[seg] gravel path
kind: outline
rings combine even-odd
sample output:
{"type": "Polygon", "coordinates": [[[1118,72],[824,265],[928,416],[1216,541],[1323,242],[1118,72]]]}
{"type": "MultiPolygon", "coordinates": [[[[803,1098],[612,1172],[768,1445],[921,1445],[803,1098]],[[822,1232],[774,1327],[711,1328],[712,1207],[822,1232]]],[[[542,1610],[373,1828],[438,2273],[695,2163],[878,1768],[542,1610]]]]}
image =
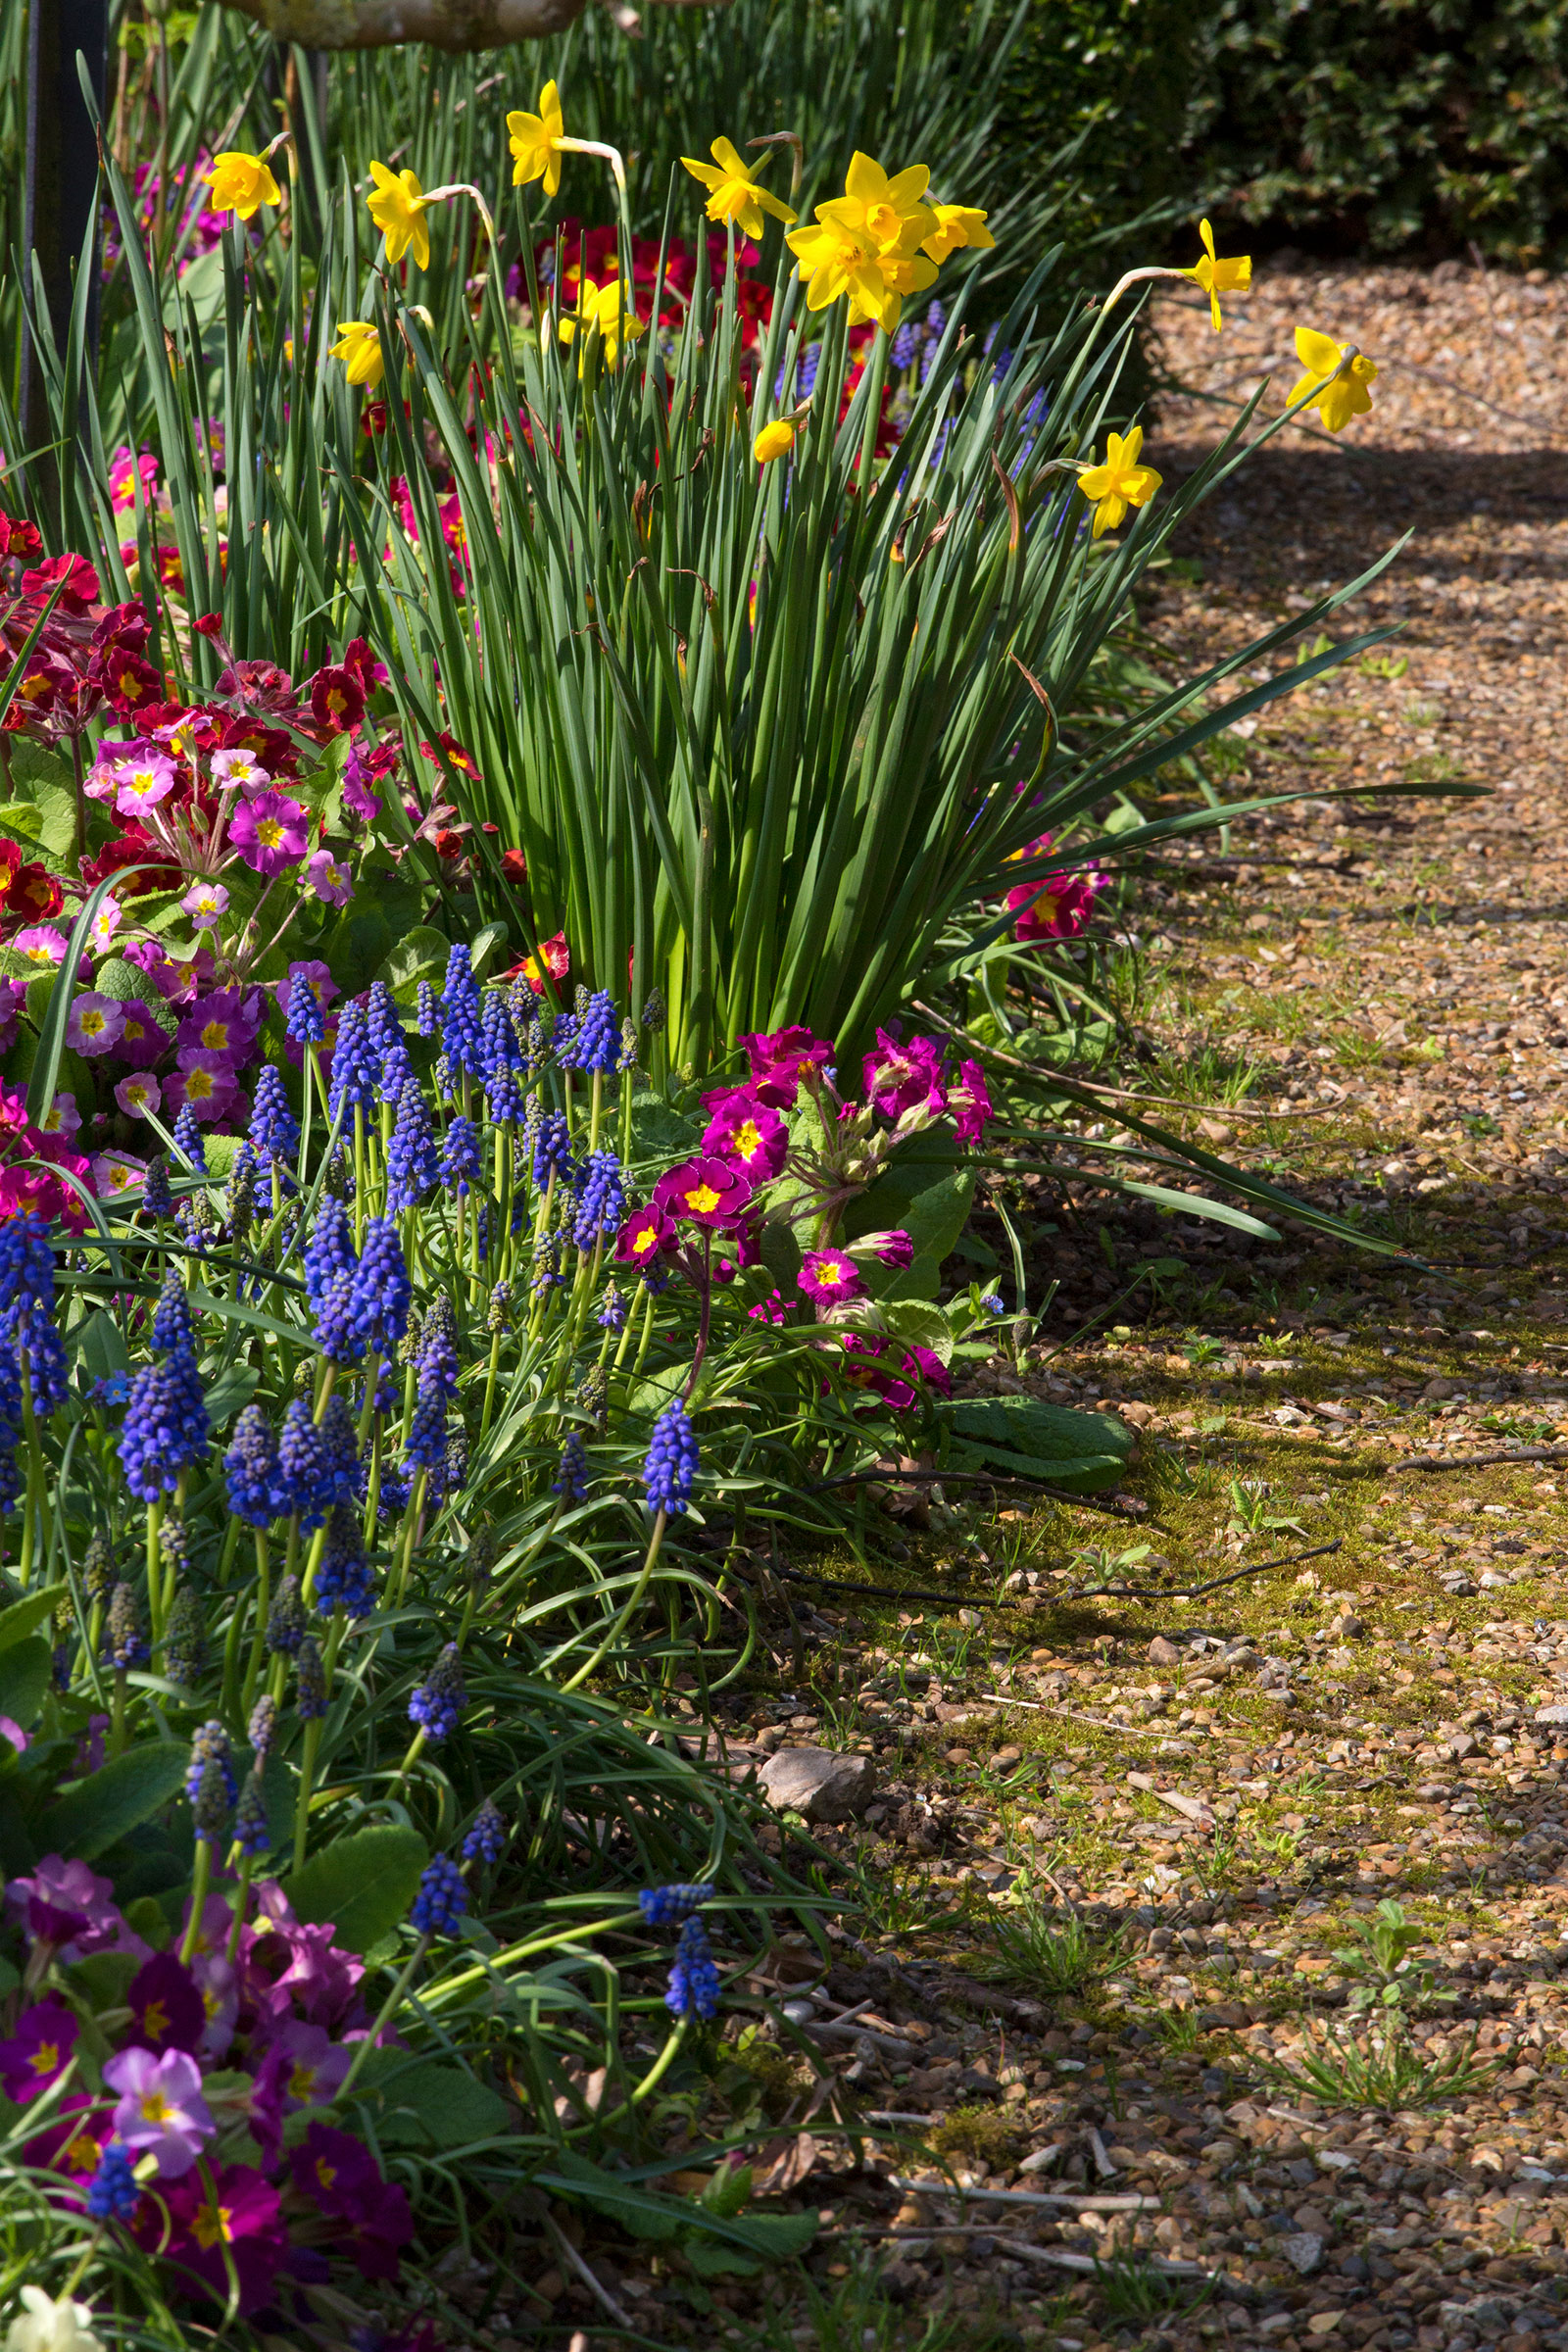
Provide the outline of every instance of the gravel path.
{"type": "MultiPolygon", "coordinates": [[[[1409,548],[1334,632],[1400,619],[1403,634],[1224,743],[1224,786],[1314,796],[1147,879],[1130,915],[1149,954],[1149,1093],[1190,1105],[1166,1117],[1398,1243],[1399,1263],[1291,1231],[1275,1246],[1138,1206],[1036,1197],[1031,1276],[1063,1284],[1041,1346],[975,1383],[1106,1406],[1140,1434],[1142,1455],[1111,1507],[983,1514],[942,1494],[903,1505],[910,1584],[1007,1595],[1009,1608],[798,1604],[775,1628],[776,1666],[735,1696],[725,1732],[738,1771],[784,1745],[862,1751],[878,1774],[868,1811],[811,1835],[860,1879],[861,1912],[830,1927],[831,1968],[791,1937],[745,1987],[725,2061],[692,2099],[693,2134],[749,2112],[780,2127],[759,2209],[815,2208],[817,2304],[760,2317],[755,2281],[711,2281],[711,2310],[657,2262],[594,2256],[644,2341],[876,2352],[1212,2346],[1568,2349],[1568,976],[1561,968],[1568,464],[1558,419],[1568,356],[1568,285],[1439,271],[1266,271],[1218,343],[1184,295],[1159,306],[1165,360],[1191,393],[1166,399],[1145,453],[1172,478],[1196,463],[1265,362],[1283,390],[1298,319],[1354,338],[1380,365],[1375,413],[1339,438],[1293,430],[1191,537],[1145,620],[1178,660],[1252,637],[1410,531],[1409,548]],[[1331,801],[1330,787],[1450,777],[1489,785],[1486,801],[1331,801]],[[1152,1588],[1151,1600],[1092,1596],[1105,1583],[1152,1588]],[[1140,1262],[1168,1269],[1117,1304],[1140,1262]],[[1194,1599],[1184,1590],[1286,1558],[1194,1599]]],[[[603,2324],[587,2291],[557,2271],[536,2327],[603,2324]]]]}

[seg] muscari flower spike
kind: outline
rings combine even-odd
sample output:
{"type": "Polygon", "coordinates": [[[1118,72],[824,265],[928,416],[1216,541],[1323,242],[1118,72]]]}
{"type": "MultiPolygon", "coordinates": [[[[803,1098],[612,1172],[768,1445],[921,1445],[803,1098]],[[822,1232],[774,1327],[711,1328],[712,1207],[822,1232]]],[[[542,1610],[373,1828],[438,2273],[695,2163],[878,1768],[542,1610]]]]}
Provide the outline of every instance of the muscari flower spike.
{"type": "Polygon", "coordinates": [[[484,1866],[494,1867],[506,1845],[508,1835],[506,1823],[493,1799],[486,1797],[464,1840],[462,1850],[465,1860],[480,1860],[484,1866]]]}
{"type": "Polygon", "coordinates": [[[466,1891],[459,1866],[444,1854],[437,1854],[421,1875],[418,1889],[411,1911],[411,1923],[420,1936],[455,1935],[466,1908],[466,1891]]]}
{"type": "Polygon", "coordinates": [[[85,2204],[89,2218],[101,2227],[111,2221],[127,2222],[135,2212],[141,2193],[135,2179],[130,2155],[122,2140],[112,2139],[104,2144],[96,2169],[85,2190],[85,2204]]]}
{"type": "Polygon", "coordinates": [[[657,1418],[641,1475],[646,1491],[649,1509],[678,1515],[685,1512],[693,1479],[700,1464],[699,1447],[683,1405],[678,1399],[666,1407],[657,1418]]]}
{"type": "Polygon", "coordinates": [[[592,993],[579,1013],[577,1027],[567,1055],[562,1057],[565,1065],[585,1072],[610,1073],[616,1069],[621,1048],[620,1021],[609,991],[600,990],[592,993]]]}
{"type": "Polygon", "coordinates": [[[587,1481],[587,1460],[583,1440],[579,1432],[571,1431],[563,1442],[558,1476],[552,1486],[552,1491],[560,1495],[564,1507],[569,1507],[584,1498],[587,1481]]]}
{"type": "Polygon", "coordinates": [[[150,1162],[144,1182],[140,1206],[144,1212],[158,1222],[172,1218],[174,1213],[174,1201],[170,1184],[167,1159],[161,1155],[150,1162]]]}
{"type": "Polygon", "coordinates": [[[285,1026],[287,1038],[305,1047],[319,1046],[325,1039],[325,1021],[320,1002],[314,984],[302,974],[291,987],[285,1026]]]}
{"type": "Polygon", "coordinates": [[[335,1121],[342,1109],[370,1111],[375,1105],[381,1068],[381,1056],[370,1042],[367,1008],[359,1000],[352,1000],[342,1010],[332,1057],[332,1069],[328,1100],[329,1114],[335,1121]]]}
{"type": "Polygon", "coordinates": [[[247,1778],[238,1800],[232,1830],[233,1839],[243,1854],[253,1857],[270,1850],[270,1838],[264,1796],[258,1773],[253,1771],[247,1778]]]}
{"type": "Polygon", "coordinates": [[[299,1577],[291,1574],[283,1580],[271,1601],[267,1625],[266,1643],[270,1654],[297,1656],[307,1636],[299,1577]]]}
{"type": "Polygon", "coordinates": [[[224,1794],[225,1808],[234,1802],[236,1788],[230,1741],[222,1723],[215,1718],[200,1727],[192,1737],[189,1762],[184,1783],[185,1793],[192,1803],[196,1802],[208,1767],[216,1765],[220,1772],[224,1794]]]}
{"type": "Polygon", "coordinates": [[[456,1727],[466,1699],[460,1650],[455,1642],[444,1645],[424,1684],[415,1688],[408,1704],[409,1717],[432,1744],[444,1740],[456,1727]]]}
{"type": "Polygon", "coordinates": [[[169,1680],[188,1690],[200,1681],[206,1670],[208,1655],[206,1623],[199,1599],[190,1586],[182,1584],[177,1589],[170,1613],[163,1643],[164,1670],[169,1680]]]}
{"type": "Polygon", "coordinates": [[[436,1296],[425,1318],[415,1359],[419,1390],[449,1399],[457,1397],[459,1365],[455,1312],[447,1293],[439,1292],[436,1296]]]}
{"type": "Polygon", "coordinates": [[[418,1035],[423,1039],[431,1039],[437,1034],[438,1022],[438,1007],[434,991],[428,981],[420,980],[417,985],[416,996],[416,1027],[418,1035]]]}
{"type": "Polygon", "coordinates": [[[204,1141],[199,1124],[189,1103],[181,1105],[172,1132],[172,1139],[175,1149],[182,1153],[196,1172],[202,1174],[209,1173],[204,1141]]]}
{"type": "Polygon", "coordinates": [[[705,1904],[712,1899],[715,1889],[711,1884],[676,1884],[644,1889],[639,1892],[638,1905],[644,1923],[651,1928],[665,1930],[682,1927],[705,1904]]]}
{"type": "Polygon", "coordinates": [[[413,1291],[397,1224],[389,1217],[370,1219],[366,1226],[363,1254],[352,1278],[348,1300],[349,1325],[360,1353],[371,1346],[384,1357],[392,1354],[406,1331],[413,1291]]]}
{"type": "Polygon", "coordinates": [[[227,1509],[245,1524],[264,1530],[284,1511],[284,1496],[279,1478],[276,1442],[264,1408],[252,1402],[240,1412],[224,1461],[227,1509]]]}
{"type": "Polygon", "coordinates": [[[314,1640],[307,1636],[299,1642],[296,1663],[296,1714],[301,1721],[317,1720],[325,1717],[328,1702],[324,1669],[319,1650],[314,1640]]]}
{"type": "Polygon", "coordinates": [[[682,1930],[665,1995],[665,2004],[678,2019],[695,2015],[706,2022],[717,2014],[720,1996],[720,1981],[703,1922],[695,1916],[688,1919],[682,1930]]]}
{"type": "Polygon", "coordinates": [[[122,1581],[116,1584],[110,1595],[106,1618],[105,1662],[118,1672],[146,1665],[150,1655],[137,1594],[129,1583],[122,1581]]]}
{"type": "Polygon", "coordinates": [[[461,1195],[466,1194],[472,1181],[479,1176],[481,1164],[478,1132],[472,1121],[460,1114],[452,1118],[443,1144],[440,1160],[441,1180],[448,1191],[461,1195]]]}
{"type": "Polygon", "coordinates": [[[341,1502],[333,1507],[315,1588],[316,1604],[324,1614],[341,1607],[350,1620],[367,1616],[374,1609],[376,1593],[373,1575],[366,1559],[359,1515],[341,1502]]]}
{"type": "Polygon", "coordinates": [[[411,1074],[399,1097],[397,1117],[387,1153],[387,1206],[395,1212],[416,1206],[443,1173],[422,1090],[411,1074]]]}
{"type": "Polygon", "coordinates": [[[277,1702],[270,1692],[264,1692],[255,1702],[247,1728],[247,1738],[257,1769],[263,1764],[270,1752],[276,1735],[278,1711],[277,1702]]]}
{"type": "Polygon", "coordinates": [[[288,1103],[282,1072],[273,1064],[265,1064],[258,1075],[249,1132],[264,1169],[277,1168],[291,1170],[297,1158],[301,1131],[288,1103]]]}

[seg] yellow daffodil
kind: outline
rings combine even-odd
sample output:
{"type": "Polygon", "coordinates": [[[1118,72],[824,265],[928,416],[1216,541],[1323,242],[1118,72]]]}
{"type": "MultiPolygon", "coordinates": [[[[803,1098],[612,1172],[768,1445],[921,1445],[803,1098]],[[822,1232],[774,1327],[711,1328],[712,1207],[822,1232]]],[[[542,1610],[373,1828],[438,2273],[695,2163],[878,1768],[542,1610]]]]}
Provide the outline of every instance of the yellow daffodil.
{"type": "Polygon", "coordinates": [[[380,383],[384,374],[384,361],[377,327],[373,323],[350,320],[340,322],[336,341],[329,347],[329,355],[344,362],[350,384],[372,388],[380,383]]]}
{"type": "Polygon", "coordinates": [[[385,239],[388,263],[396,265],[411,248],[417,267],[427,269],[429,261],[429,238],[423,216],[429,203],[416,174],[409,169],[395,175],[386,165],[372,161],[369,168],[376,191],[367,200],[371,219],[385,239]]]}
{"type": "Polygon", "coordinates": [[[869,239],[843,220],[835,204],[817,207],[815,224],[788,232],[786,238],[806,281],[808,309],[818,312],[847,294],[872,316],[879,316],[888,299],[888,288],[869,239]]]}
{"type": "MultiPolygon", "coordinates": [[[[578,371],[584,371],[588,345],[597,331],[605,365],[612,369],[616,367],[622,341],[631,342],[646,332],[647,322],[628,308],[622,283],[616,276],[599,288],[591,278],[580,281],[575,308],[555,318],[555,331],[563,342],[570,343],[581,329],[583,340],[579,349],[578,371]]],[[[551,330],[549,318],[544,328],[547,336],[551,330]]]]}
{"type": "Polygon", "coordinates": [[[863,231],[877,250],[900,246],[910,223],[918,222],[920,234],[915,243],[934,233],[937,223],[933,209],[922,201],[930,176],[925,167],[911,167],[891,177],[874,160],[857,149],[847,172],[845,197],[834,204],[848,225],[863,231]]]}
{"type": "Polygon", "coordinates": [[[1086,498],[1095,504],[1093,534],[1095,539],[1119,526],[1130,508],[1142,507],[1161,484],[1162,477],[1156,470],[1139,463],[1143,439],[1143,428],[1135,426],[1125,438],[1113,431],[1108,434],[1105,463],[1088,468],[1079,474],[1079,486],[1086,498]]]}
{"type": "Polygon", "coordinates": [[[891,335],[898,328],[904,297],[928,289],[938,277],[937,264],[927,258],[921,247],[921,223],[917,219],[906,219],[899,237],[877,248],[876,267],[882,282],[881,300],[872,303],[851,292],[851,318],[854,323],[878,323],[891,335]]]}
{"type": "Polygon", "coordinates": [[[202,175],[211,186],[210,208],[217,212],[231,212],[241,220],[249,220],[263,204],[276,206],[281,202],[279,186],[265,157],[242,151],[222,151],[214,158],[212,170],[202,175]]]}
{"type": "Polygon", "coordinates": [[[936,230],[922,241],[922,250],[938,266],[958,248],[994,249],[996,241],[986,225],[987,214],[981,210],[965,206],[932,203],[928,208],[936,219],[936,230]]]}
{"type": "Polygon", "coordinates": [[[786,419],[777,419],[761,428],[754,442],[754,456],[760,465],[765,466],[789,454],[796,440],[796,426],[786,419]]]}
{"type": "Polygon", "coordinates": [[[557,84],[553,79],[544,85],[539,95],[537,115],[515,110],[507,116],[511,152],[514,159],[513,185],[522,186],[542,178],[546,196],[553,199],[559,190],[562,170],[560,142],[564,135],[564,117],[557,84]]]}
{"type": "Polygon", "coordinates": [[[1368,413],[1373,405],[1367,387],[1378,375],[1377,367],[1350,345],[1340,346],[1328,335],[1306,327],[1297,327],[1295,338],[1297,354],[1305,371],[1289,393],[1289,406],[1310,394],[1305,406],[1317,409],[1325,426],[1331,433],[1340,431],[1354,416],[1368,413]]]}
{"type": "Polygon", "coordinates": [[[1223,260],[1217,257],[1211,225],[1207,218],[1200,221],[1200,236],[1204,249],[1203,258],[1194,267],[1181,270],[1180,274],[1198,284],[1209,297],[1213,329],[1217,333],[1221,331],[1223,322],[1219,298],[1220,293],[1247,291],[1250,286],[1251,257],[1223,260]]]}
{"type": "Polygon", "coordinates": [[[708,219],[713,222],[732,221],[744,236],[760,240],[763,232],[764,212],[790,225],[798,216],[777,197],[756,184],[755,174],[762,166],[747,166],[729,138],[719,136],[711,142],[712,165],[682,156],[682,167],[710,191],[705,210],[708,219]]]}

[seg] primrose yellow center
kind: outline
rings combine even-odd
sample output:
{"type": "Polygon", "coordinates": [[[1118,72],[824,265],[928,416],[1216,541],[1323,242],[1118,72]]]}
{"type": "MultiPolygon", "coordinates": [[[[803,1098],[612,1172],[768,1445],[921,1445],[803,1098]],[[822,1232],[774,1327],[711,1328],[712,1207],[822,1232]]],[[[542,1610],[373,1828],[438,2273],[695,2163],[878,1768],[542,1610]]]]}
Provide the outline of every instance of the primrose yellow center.
{"type": "Polygon", "coordinates": [[[260,845],[267,849],[274,849],[282,845],[283,839],[283,827],[276,819],[268,818],[260,821],[257,828],[257,838],[260,845]]]}
{"type": "Polygon", "coordinates": [[[302,2063],[294,2069],[289,2082],[289,2095],[301,2101],[307,2101],[313,2096],[316,2081],[316,2069],[302,2063]]]}
{"type": "Polygon", "coordinates": [[[819,1268],[818,1278],[824,1287],[834,1287],[842,1284],[844,1277],[843,1268],[834,1262],[819,1268]]]}
{"type": "Polygon", "coordinates": [[[720,1195],[709,1185],[703,1183],[686,1194],[685,1199],[689,1209],[695,1213],[710,1213],[720,1204],[720,1195]]]}
{"type": "Polygon", "coordinates": [[[323,2191],[330,2191],[336,2177],[336,2168],[323,2160],[318,2159],[316,2167],[319,2185],[323,2191]]]}
{"type": "Polygon", "coordinates": [[[156,778],[147,771],[135,771],[129,779],[131,790],[139,796],[145,797],[156,788],[156,778]]]}
{"type": "Polygon", "coordinates": [[[221,2239],[232,2242],[232,2209],[204,2204],[198,2209],[192,2220],[192,2232],[203,2251],[208,2250],[221,2239]]]}
{"type": "Polygon", "coordinates": [[[65,2168],[75,2171],[95,2171],[101,2155],[99,2143],[86,2133],[72,2139],[64,2151],[61,2161],[65,2168]]]}
{"type": "Polygon", "coordinates": [[[124,1026],[123,1035],[127,1041],[138,1042],[145,1038],[147,1033],[143,1024],[131,1019],[127,1019],[124,1026]]]}
{"type": "Polygon", "coordinates": [[[161,2091],[155,2090],[143,2095],[140,2101],[141,2114],[148,2123],[161,2124],[171,2119],[173,2112],[161,2091]]]}
{"type": "Polygon", "coordinates": [[[35,945],[25,951],[27,959],[37,964],[43,965],[52,963],[54,959],[47,948],[35,945]]]}
{"type": "Polygon", "coordinates": [[[81,1028],[84,1035],[94,1037],[100,1034],[107,1025],[106,1019],[101,1011],[94,1009],[85,1013],[81,1020],[81,1028]]]}
{"type": "Polygon", "coordinates": [[[60,2063],[59,2045],[51,2042],[42,2044],[31,2054],[28,2062],[33,2071],[40,2076],[54,2071],[60,2063]]]}
{"type": "Polygon", "coordinates": [[[148,2003],[143,2015],[143,2031],[148,2037],[155,2041],[163,2039],[169,2034],[169,2017],[164,2004],[157,2000],[148,2003]]]}
{"type": "Polygon", "coordinates": [[[755,1122],[748,1119],[735,1133],[735,1149],[741,1157],[750,1160],[761,1148],[761,1136],[755,1122]]]}
{"type": "Polygon", "coordinates": [[[215,1090],[214,1079],[210,1072],[198,1069],[188,1073],[186,1088],[187,1100],[192,1102],[209,1100],[215,1090]]]}
{"type": "Polygon", "coordinates": [[[228,1043],[226,1023],[213,1018],[205,1024],[201,1034],[201,1042],[204,1048],[215,1051],[223,1051],[228,1043]]]}

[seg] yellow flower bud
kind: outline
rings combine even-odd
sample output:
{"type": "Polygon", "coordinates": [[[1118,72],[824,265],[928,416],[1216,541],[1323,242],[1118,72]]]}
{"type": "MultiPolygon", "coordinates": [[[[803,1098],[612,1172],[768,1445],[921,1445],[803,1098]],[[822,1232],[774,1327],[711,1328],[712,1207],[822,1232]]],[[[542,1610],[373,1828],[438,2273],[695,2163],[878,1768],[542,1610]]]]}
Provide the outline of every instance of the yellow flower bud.
{"type": "Polygon", "coordinates": [[[789,454],[796,439],[796,426],[785,419],[777,419],[761,428],[754,443],[754,455],[759,464],[766,465],[789,454]]]}

